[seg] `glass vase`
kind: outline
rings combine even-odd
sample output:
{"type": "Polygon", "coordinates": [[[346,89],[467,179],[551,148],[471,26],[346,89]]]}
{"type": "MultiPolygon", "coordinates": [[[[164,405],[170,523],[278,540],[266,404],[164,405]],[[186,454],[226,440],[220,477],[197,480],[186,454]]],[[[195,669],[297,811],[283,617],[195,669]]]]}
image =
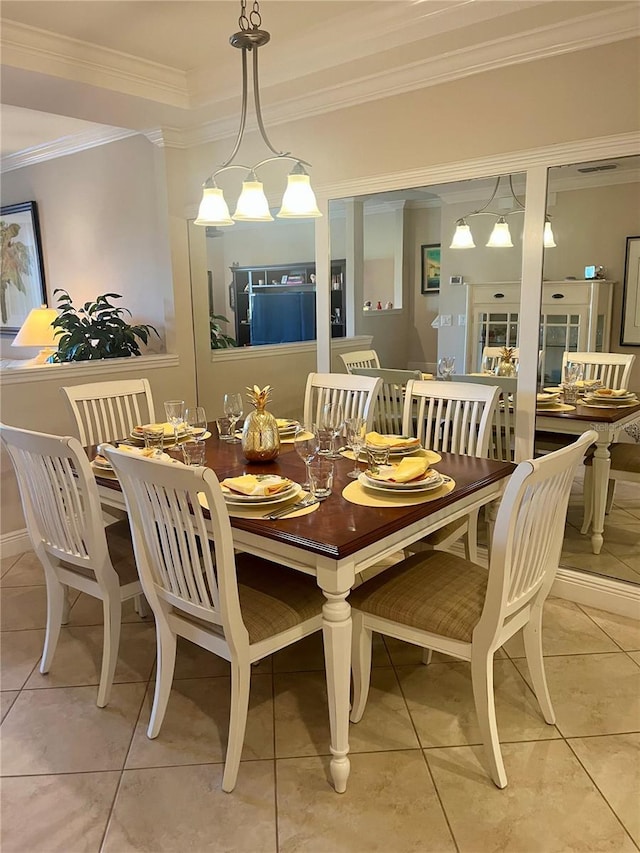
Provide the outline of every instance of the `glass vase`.
{"type": "Polygon", "coordinates": [[[263,408],[258,408],[250,413],[245,420],[241,438],[243,454],[249,462],[265,462],[274,460],[279,455],[280,447],[280,440],[277,422],[274,416],[263,408]]]}

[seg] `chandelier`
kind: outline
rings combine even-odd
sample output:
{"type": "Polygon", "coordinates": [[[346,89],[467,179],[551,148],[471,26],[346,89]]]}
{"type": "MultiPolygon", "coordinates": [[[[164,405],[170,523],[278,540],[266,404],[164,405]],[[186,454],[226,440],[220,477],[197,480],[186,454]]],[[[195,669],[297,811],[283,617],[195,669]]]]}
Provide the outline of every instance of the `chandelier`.
{"type": "MultiPolygon", "coordinates": [[[[511,197],[515,205],[514,209],[506,213],[498,213],[488,210],[497,194],[503,176],[498,176],[492,195],[484,206],[467,214],[456,221],[456,227],[450,247],[452,249],[465,249],[476,248],[470,228],[466,220],[475,216],[486,215],[493,216],[496,220],[492,231],[486,246],[493,248],[504,248],[513,246],[507,217],[524,212],[524,205],[516,196],[513,187],[512,176],[508,175],[508,183],[511,197]]],[[[551,225],[551,218],[549,214],[545,214],[545,220],[543,236],[543,244],[545,248],[552,248],[556,246],[551,225]]]]}
{"type": "Polygon", "coordinates": [[[195,224],[207,226],[231,226],[237,221],[263,222],[273,220],[263,186],[257,175],[258,170],[268,163],[282,161],[291,161],[295,164],[289,174],[278,218],[313,218],[321,216],[305,165],[310,166],[308,162],[283,151],[277,151],[271,143],[265,129],[261,110],[258,68],[258,49],[269,42],[270,34],[260,28],[262,23],[258,1],[254,0],[251,11],[247,17],[246,0],[241,0],[241,12],[238,21],[240,30],[230,37],[231,46],[242,50],[242,104],[239,128],[234,146],[230,156],[203,184],[203,194],[195,224]],[[233,162],[240,148],[244,135],[247,113],[247,51],[252,53],[253,91],[256,119],[258,128],[263,141],[274,156],[269,156],[252,166],[233,162]],[[231,216],[222,189],[217,186],[216,177],[231,169],[242,169],[246,174],[233,216],[231,216]]]}

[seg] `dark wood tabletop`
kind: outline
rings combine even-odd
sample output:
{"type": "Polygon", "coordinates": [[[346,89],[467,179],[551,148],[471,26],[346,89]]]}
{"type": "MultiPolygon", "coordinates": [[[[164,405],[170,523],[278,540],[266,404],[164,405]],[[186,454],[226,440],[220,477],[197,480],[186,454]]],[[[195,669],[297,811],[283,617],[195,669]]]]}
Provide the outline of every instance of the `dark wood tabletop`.
{"type": "Polygon", "coordinates": [[[637,404],[633,406],[608,407],[602,406],[587,406],[582,403],[578,402],[576,406],[576,410],[571,412],[559,412],[547,411],[539,409],[536,410],[536,417],[546,417],[561,420],[576,420],[592,422],[613,424],[622,419],[634,414],[640,414],[640,399],[637,404]]]}
{"type": "MultiPolygon", "coordinates": [[[[452,454],[442,454],[442,461],[433,467],[452,477],[456,484],[453,491],[439,499],[408,507],[378,508],[355,505],[342,498],[342,489],[352,481],[347,475],[354,465],[353,460],[342,458],[334,460],[334,483],[332,495],[314,512],[297,518],[286,518],[276,521],[231,517],[231,526],[336,559],[342,559],[448,506],[486,486],[508,477],[516,467],[513,463],[452,454]]],[[[305,481],[305,467],[292,444],[283,444],[278,458],[271,463],[249,464],[244,457],[240,443],[223,442],[218,439],[216,426],[211,424],[212,437],[206,440],[206,465],[213,469],[220,480],[245,473],[274,473],[301,483],[305,481]]],[[[94,472],[101,487],[120,491],[118,480],[98,476],[99,472],[94,472]]],[[[181,459],[180,451],[170,450],[171,454],[181,459]]],[[[92,459],[96,448],[87,448],[92,459]]]]}

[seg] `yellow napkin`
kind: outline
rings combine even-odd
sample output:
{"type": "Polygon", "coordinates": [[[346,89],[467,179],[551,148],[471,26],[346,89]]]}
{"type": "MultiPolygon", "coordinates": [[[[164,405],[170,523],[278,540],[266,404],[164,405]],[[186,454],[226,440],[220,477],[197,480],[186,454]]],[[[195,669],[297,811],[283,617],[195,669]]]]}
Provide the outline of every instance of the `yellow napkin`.
{"type": "Polygon", "coordinates": [[[258,477],[254,475],[241,475],[243,476],[223,480],[221,484],[232,491],[249,496],[270,496],[278,493],[291,485],[291,481],[277,476],[258,477]]]}
{"type": "Polygon", "coordinates": [[[381,447],[398,448],[414,446],[419,443],[417,438],[408,438],[396,435],[382,435],[376,432],[370,432],[366,434],[366,444],[375,447],[381,447]]]}
{"type": "Polygon", "coordinates": [[[381,467],[376,474],[372,475],[375,479],[400,483],[406,483],[423,476],[429,467],[428,460],[423,457],[405,457],[398,465],[386,466],[381,467]]]}
{"type": "Polygon", "coordinates": [[[283,429],[289,427],[297,425],[297,421],[290,419],[276,418],[276,422],[279,429],[283,429]]]}
{"type": "MultiPolygon", "coordinates": [[[[143,426],[136,426],[134,431],[142,434],[145,428],[163,429],[165,437],[173,438],[175,434],[173,423],[153,423],[151,424],[146,424],[143,426]]],[[[178,431],[179,433],[186,432],[187,428],[186,424],[183,424],[178,431]]]]}
{"type": "Polygon", "coordinates": [[[617,389],[617,390],[606,388],[603,388],[594,390],[594,395],[598,397],[606,398],[627,396],[629,392],[627,389],[617,389]]]}

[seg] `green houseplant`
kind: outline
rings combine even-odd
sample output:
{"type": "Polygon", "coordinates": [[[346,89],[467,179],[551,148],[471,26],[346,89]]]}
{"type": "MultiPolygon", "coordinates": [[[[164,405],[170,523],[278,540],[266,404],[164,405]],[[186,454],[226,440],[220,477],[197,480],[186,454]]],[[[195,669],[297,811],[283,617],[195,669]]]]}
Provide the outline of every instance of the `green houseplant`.
{"type": "Polygon", "coordinates": [[[229,320],[223,315],[210,314],[210,343],[211,349],[227,348],[236,347],[237,343],[235,339],[225,334],[222,329],[221,323],[229,323],[229,320]]]}
{"type": "Polygon", "coordinates": [[[146,344],[152,331],[159,337],[158,331],[152,326],[145,324],[131,325],[122,316],[131,312],[127,309],[113,305],[110,300],[123,298],[119,294],[109,293],[98,296],[94,302],[87,302],[80,308],[75,307],[67,291],[59,288],[54,291],[54,295],[58,294],[58,305],[61,313],[52,324],[58,337],[58,351],[51,356],[50,361],[57,363],[121,357],[141,356],[138,340],[146,344]]]}

